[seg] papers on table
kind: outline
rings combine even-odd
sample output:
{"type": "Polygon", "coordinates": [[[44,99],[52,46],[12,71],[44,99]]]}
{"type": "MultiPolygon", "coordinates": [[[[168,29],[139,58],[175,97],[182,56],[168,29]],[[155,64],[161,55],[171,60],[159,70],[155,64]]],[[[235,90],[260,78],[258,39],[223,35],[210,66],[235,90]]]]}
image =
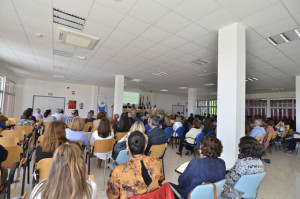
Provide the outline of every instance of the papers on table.
{"type": "Polygon", "coordinates": [[[184,172],[187,167],[189,163],[190,162],[186,162],[184,163],[174,170],[178,173],[181,174],[184,172]]]}

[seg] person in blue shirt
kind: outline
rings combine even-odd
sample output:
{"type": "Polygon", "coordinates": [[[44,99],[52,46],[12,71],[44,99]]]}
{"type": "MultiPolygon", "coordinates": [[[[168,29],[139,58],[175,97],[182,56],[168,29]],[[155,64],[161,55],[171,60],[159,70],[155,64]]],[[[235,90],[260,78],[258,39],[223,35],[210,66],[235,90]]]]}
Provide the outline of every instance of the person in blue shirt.
{"type": "MultiPolygon", "coordinates": [[[[196,158],[192,159],[183,173],[179,176],[178,181],[179,184],[177,185],[170,183],[176,190],[184,199],[188,198],[189,193],[196,187],[204,183],[214,183],[219,181],[225,179],[226,171],[225,161],[219,158],[222,152],[223,147],[221,141],[214,136],[205,136],[201,141],[199,153],[200,153],[200,158],[196,158]]],[[[177,197],[175,194],[175,198],[177,197]]]]}
{"type": "Polygon", "coordinates": [[[250,132],[250,136],[256,138],[254,137],[259,137],[257,136],[262,137],[265,133],[266,135],[266,132],[264,128],[260,126],[262,126],[262,121],[258,119],[257,120],[256,119],[254,123],[254,127],[250,132]]]}
{"type": "Polygon", "coordinates": [[[70,127],[71,128],[66,128],[66,138],[71,141],[79,141],[81,142],[83,146],[87,146],[88,142],[88,140],[89,134],[87,132],[83,132],[84,127],[84,123],[80,118],[76,117],[72,120],[70,127]]]}
{"type": "Polygon", "coordinates": [[[140,113],[136,113],[136,117],[134,118],[135,122],[138,121],[136,122],[142,121],[141,116],[140,118],[140,113]]]}
{"type": "Polygon", "coordinates": [[[9,119],[3,115],[0,115],[0,127],[3,131],[4,130],[6,129],[5,122],[9,119]]]}

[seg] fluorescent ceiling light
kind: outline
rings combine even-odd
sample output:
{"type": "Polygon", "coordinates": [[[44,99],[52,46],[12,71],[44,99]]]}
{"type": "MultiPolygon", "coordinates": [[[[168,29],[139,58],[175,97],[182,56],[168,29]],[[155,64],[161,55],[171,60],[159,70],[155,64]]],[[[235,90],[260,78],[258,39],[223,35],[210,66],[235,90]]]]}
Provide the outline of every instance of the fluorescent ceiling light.
{"type": "Polygon", "coordinates": [[[273,45],[277,45],[277,43],[270,37],[266,39],[273,45]]]}
{"type": "Polygon", "coordinates": [[[82,60],[86,60],[87,58],[83,56],[77,56],[78,59],[82,60]]]}
{"type": "Polygon", "coordinates": [[[246,78],[245,82],[246,80],[246,82],[249,81],[257,81],[258,79],[254,77],[250,78],[246,78]]]}
{"type": "Polygon", "coordinates": [[[166,89],[161,89],[160,91],[165,92],[169,91],[166,89]]]}
{"type": "Polygon", "coordinates": [[[270,89],[275,91],[276,90],[283,90],[285,88],[272,88],[270,89]]]}
{"type": "Polygon", "coordinates": [[[167,75],[167,73],[165,72],[156,71],[158,72],[154,72],[151,74],[158,76],[163,76],[167,75]]]}
{"type": "Polygon", "coordinates": [[[282,33],[281,32],[280,36],[285,42],[289,42],[288,38],[282,33]]]}
{"type": "Polygon", "coordinates": [[[130,81],[137,82],[141,82],[143,80],[139,79],[133,79],[130,81]]]}
{"type": "Polygon", "coordinates": [[[203,85],[207,86],[215,86],[217,84],[213,83],[207,83],[203,85]]]}
{"type": "Polygon", "coordinates": [[[39,37],[43,37],[43,34],[39,33],[36,33],[36,36],[39,37]]]}
{"type": "Polygon", "coordinates": [[[56,78],[64,78],[64,75],[62,75],[54,74],[53,77],[56,78]]]}
{"type": "Polygon", "coordinates": [[[180,89],[187,89],[187,87],[177,87],[180,89]]]}
{"type": "Polygon", "coordinates": [[[294,30],[295,32],[298,36],[300,39],[300,36],[299,29],[296,29],[294,30]]]}

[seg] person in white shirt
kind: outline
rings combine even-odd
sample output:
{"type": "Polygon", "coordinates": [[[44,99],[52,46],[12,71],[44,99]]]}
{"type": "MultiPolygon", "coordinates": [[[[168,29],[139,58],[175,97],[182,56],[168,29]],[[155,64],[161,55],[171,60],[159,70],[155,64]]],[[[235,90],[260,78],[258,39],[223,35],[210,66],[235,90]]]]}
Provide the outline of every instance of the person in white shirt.
{"type": "Polygon", "coordinates": [[[56,111],[56,113],[52,114],[52,117],[55,117],[57,121],[63,121],[63,122],[65,121],[61,119],[65,119],[61,117],[60,112],[61,109],[57,108],[56,111]]]}
{"type": "Polygon", "coordinates": [[[91,180],[88,175],[87,166],[84,160],[84,156],[79,144],[72,142],[66,142],[57,148],[54,154],[54,156],[50,167],[48,179],[45,180],[36,185],[31,194],[29,199],[60,198],[69,198],[92,199],[97,199],[97,187],[96,183],[91,180]]]}
{"type": "Polygon", "coordinates": [[[182,117],[178,116],[177,115],[175,123],[173,125],[173,129],[175,133],[177,129],[182,126],[181,118],[182,117]]]}
{"type": "Polygon", "coordinates": [[[153,105],[155,106],[151,108],[153,109],[151,109],[153,113],[157,110],[156,105],[153,105]]]}
{"type": "Polygon", "coordinates": [[[61,118],[61,121],[64,122],[65,122],[66,115],[65,117],[64,112],[64,110],[62,109],[60,109],[60,113],[59,114],[61,118]]]}
{"type": "MultiPolygon", "coordinates": [[[[91,136],[90,139],[90,145],[92,146],[96,140],[101,140],[112,139],[114,138],[114,134],[111,130],[111,126],[109,120],[105,117],[101,119],[100,122],[98,129],[99,130],[94,131],[91,136]]],[[[97,167],[100,169],[102,160],[105,160],[107,154],[110,158],[112,154],[112,151],[111,151],[107,153],[94,153],[94,155],[98,157],[98,162],[97,167]]]]}
{"type": "Polygon", "coordinates": [[[56,120],[56,118],[52,116],[51,115],[51,110],[49,109],[50,110],[46,110],[44,114],[43,122],[52,122],[56,120]]]}

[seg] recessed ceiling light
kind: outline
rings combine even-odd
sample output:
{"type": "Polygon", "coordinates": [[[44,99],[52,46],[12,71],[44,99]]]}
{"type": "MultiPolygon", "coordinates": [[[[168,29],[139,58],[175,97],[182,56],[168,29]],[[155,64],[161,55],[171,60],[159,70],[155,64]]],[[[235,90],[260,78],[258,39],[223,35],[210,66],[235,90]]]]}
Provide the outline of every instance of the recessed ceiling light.
{"type": "Polygon", "coordinates": [[[187,87],[177,87],[180,89],[187,89],[187,87]]]}
{"type": "Polygon", "coordinates": [[[283,90],[285,88],[272,88],[270,89],[275,91],[276,90],[283,90]]]}
{"type": "Polygon", "coordinates": [[[78,59],[82,60],[86,60],[87,58],[83,56],[77,56],[78,59]]]}
{"type": "Polygon", "coordinates": [[[283,33],[281,33],[280,36],[285,42],[289,42],[288,36],[287,38],[286,35],[283,33]]]}
{"type": "Polygon", "coordinates": [[[295,32],[298,36],[300,39],[300,32],[299,31],[300,29],[296,29],[294,30],[295,32]]]}
{"type": "Polygon", "coordinates": [[[163,76],[167,75],[167,73],[165,72],[156,71],[158,72],[154,72],[151,74],[158,76],[163,76]]]}
{"type": "Polygon", "coordinates": [[[141,82],[143,80],[139,79],[133,79],[130,81],[137,82],[141,82]]]}
{"type": "Polygon", "coordinates": [[[196,65],[204,65],[210,63],[206,60],[202,59],[199,59],[189,62],[196,65]]]}
{"type": "Polygon", "coordinates": [[[266,39],[273,45],[277,45],[277,43],[270,37],[266,39]]]}
{"type": "Polygon", "coordinates": [[[257,81],[258,79],[254,77],[250,78],[246,78],[245,82],[246,80],[246,82],[249,81],[257,81]]]}
{"type": "Polygon", "coordinates": [[[62,75],[54,74],[53,77],[56,78],[64,78],[64,75],[62,75]]]}
{"type": "Polygon", "coordinates": [[[36,36],[39,37],[43,37],[43,34],[39,33],[36,33],[36,36]]]}
{"type": "Polygon", "coordinates": [[[215,86],[217,84],[213,83],[207,83],[203,85],[207,86],[215,86]]]}
{"type": "Polygon", "coordinates": [[[169,91],[166,89],[161,89],[160,91],[165,92],[169,91]]]}

